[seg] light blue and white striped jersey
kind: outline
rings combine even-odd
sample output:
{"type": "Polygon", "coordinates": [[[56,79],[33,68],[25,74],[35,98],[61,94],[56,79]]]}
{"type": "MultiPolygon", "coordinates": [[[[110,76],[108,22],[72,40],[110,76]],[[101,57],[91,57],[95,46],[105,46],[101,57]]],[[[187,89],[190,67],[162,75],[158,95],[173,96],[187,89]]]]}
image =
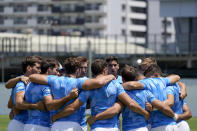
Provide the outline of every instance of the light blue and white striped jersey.
{"type": "MultiPolygon", "coordinates": [[[[94,116],[104,111],[110,107],[114,105],[114,104],[117,100],[117,96],[124,92],[125,92],[123,88],[116,80],[113,80],[104,86],[100,88],[94,90],[84,91],[79,95],[78,99],[83,102],[85,103],[88,99],[90,99],[91,115],[94,116]]],[[[97,127],[106,128],[118,128],[118,115],[115,115],[115,116],[109,119],[103,120],[99,120],[94,123],[91,127],[91,129],[93,129],[97,127]]]]}
{"type": "MultiPolygon", "coordinates": [[[[44,85],[40,85],[35,83],[31,83],[26,87],[25,100],[28,102],[33,104],[34,102],[34,104],[44,99],[44,96],[52,95],[51,94],[49,87],[50,86],[44,85]]],[[[33,110],[28,110],[28,119],[26,123],[27,124],[31,124],[38,125],[42,126],[49,127],[51,126],[50,113],[49,111],[33,110]]]]}
{"type": "MultiPolygon", "coordinates": [[[[127,107],[125,106],[122,111],[123,125],[122,124],[123,128],[123,131],[125,131],[132,130],[137,128],[146,127],[147,125],[147,123],[144,117],[144,116],[141,115],[135,112],[134,112],[127,107]]],[[[155,100],[157,99],[155,97],[150,91],[146,90],[129,90],[131,91],[126,91],[127,94],[135,101],[144,109],[145,109],[146,103],[147,102],[151,103],[155,100]]]]}
{"type": "MultiPolygon", "coordinates": [[[[76,79],[71,77],[60,77],[52,75],[48,76],[47,77],[47,82],[50,88],[54,99],[59,99],[66,96],[70,93],[73,88],[78,88],[80,94],[82,87],[83,82],[88,78],[80,78],[76,79]]],[[[82,121],[82,115],[84,115],[80,111],[84,109],[80,109],[84,107],[82,106],[76,111],[72,114],[66,117],[61,118],[56,121],[69,121],[76,122],[80,124],[82,121]]],[[[60,111],[66,106],[70,104],[75,100],[73,99],[57,110],[55,113],[60,111]]]]}
{"type": "MultiPolygon", "coordinates": [[[[146,89],[150,91],[156,98],[157,99],[161,101],[165,101],[167,98],[166,87],[170,85],[171,83],[170,84],[170,79],[166,77],[167,78],[160,77],[158,78],[146,78],[142,80],[139,81],[144,85],[144,89],[146,89]]],[[[158,111],[153,111],[152,110],[150,119],[151,123],[151,127],[153,128],[166,125],[173,125],[177,123],[171,118],[162,113],[161,111],[157,110],[158,111]]]]}
{"type": "MultiPolygon", "coordinates": [[[[19,81],[13,89],[12,87],[12,93],[11,94],[14,106],[15,104],[16,106],[16,99],[15,101],[16,93],[18,93],[24,91],[25,93],[26,87],[25,83],[24,83],[21,81],[19,81]]],[[[19,121],[25,124],[26,122],[28,117],[27,110],[20,110],[20,113],[14,116],[14,119],[19,121]]]]}

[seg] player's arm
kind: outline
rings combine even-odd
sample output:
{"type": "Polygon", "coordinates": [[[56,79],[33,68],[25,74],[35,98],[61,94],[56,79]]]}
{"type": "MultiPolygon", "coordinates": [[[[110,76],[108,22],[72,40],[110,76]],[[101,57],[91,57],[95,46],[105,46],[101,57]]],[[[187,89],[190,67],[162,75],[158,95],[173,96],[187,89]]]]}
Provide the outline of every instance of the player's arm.
{"type": "Polygon", "coordinates": [[[167,98],[164,102],[165,104],[171,107],[174,105],[174,95],[170,94],[169,95],[168,93],[167,98]]]}
{"type": "Polygon", "coordinates": [[[125,90],[129,90],[142,89],[144,88],[144,85],[141,83],[137,81],[128,81],[130,82],[126,82],[122,84],[122,85],[125,90]]]}
{"type": "Polygon", "coordinates": [[[16,108],[19,109],[23,110],[32,109],[45,110],[45,107],[43,102],[41,101],[37,102],[36,104],[32,104],[25,101],[24,98],[25,92],[23,91],[19,92],[17,92],[15,97],[16,101],[16,108]]]}
{"type": "Polygon", "coordinates": [[[178,82],[178,83],[180,87],[180,98],[183,100],[187,95],[186,85],[184,83],[180,82],[178,82]]]}
{"type": "Polygon", "coordinates": [[[158,100],[153,100],[155,101],[152,101],[151,105],[155,108],[161,111],[166,115],[170,117],[174,117],[174,113],[170,107],[162,102],[158,100]]]}
{"type": "Polygon", "coordinates": [[[122,93],[118,95],[118,99],[124,104],[131,110],[135,112],[144,116],[147,121],[150,115],[146,110],[145,110],[138,104],[132,99],[130,98],[128,94],[124,92],[125,93],[122,93]]]}
{"type": "Polygon", "coordinates": [[[39,74],[33,74],[29,76],[30,81],[36,83],[40,84],[47,85],[47,75],[39,74]]]}
{"type": "Polygon", "coordinates": [[[178,118],[177,121],[182,120],[187,120],[191,118],[192,117],[192,113],[188,106],[186,105],[188,104],[184,104],[183,107],[183,113],[182,114],[178,114],[178,118]]]}
{"type": "Polygon", "coordinates": [[[11,95],[8,102],[8,105],[7,105],[10,110],[13,106],[13,100],[11,95]]]}
{"type": "Polygon", "coordinates": [[[172,74],[174,75],[169,75],[168,77],[170,81],[171,84],[174,84],[180,80],[180,76],[178,75],[176,75],[172,74]]]}
{"type": "Polygon", "coordinates": [[[83,101],[82,103],[79,99],[76,99],[74,102],[69,105],[65,107],[59,112],[56,114],[52,116],[52,122],[54,122],[58,119],[60,119],[60,118],[68,116],[75,112],[78,108],[79,110],[79,107],[83,105],[83,101]]]}
{"type": "Polygon", "coordinates": [[[116,102],[114,105],[103,112],[100,113],[94,116],[91,116],[87,119],[87,123],[91,126],[95,121],[99,120],[103,120],[111,118],[121,112],[122,108],[123,108],[123,104],[120,102],[116,102]]]}
{"type": "Polygon", "coordinates": [[[98,77],[100,78],[89,79],[85,80],[85,81],[82,85],[82,89],[87,90],[96,89],[101,87],[105,85],[112,80],[116,78],[115,77],[114,75],[105,75],[107,76],[98,77]]]}
{"type": "Polygon", "coordinates": [[[5,83],[5,87],[8,89],[15,87],[18,82],[21,81],[22,81],[26,84],[30,83],[29,82],[29,78],[24,76],[20,76],[20,77],[13,78],[9,80],[5,83]]]}
{"type": "Polygon", "coordinates": [[[77,97],[78,96],[78,92],[77,88],[74,88],[69,94],[68,96],[63,97],[59,99],[53,99],[52,95],[44,96],[44,101],[48,110],[50,111],[51,110],[56,110],[58,109],[71,100],[77,97]]]}

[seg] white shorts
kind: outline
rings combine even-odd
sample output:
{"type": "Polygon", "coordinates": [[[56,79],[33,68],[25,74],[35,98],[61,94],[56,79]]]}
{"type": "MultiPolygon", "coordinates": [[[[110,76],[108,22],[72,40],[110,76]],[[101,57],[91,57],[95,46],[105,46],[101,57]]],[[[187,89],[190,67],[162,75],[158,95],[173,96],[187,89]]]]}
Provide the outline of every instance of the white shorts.
{"type": "Polygon", "coordinates": [[[178,125],[165,125],[167,126],[162,126],[150,129],[152,130],[150,131],[178,131],[177,126],[178,125]]]}
{"type": "Polygon", "coordinates": [[[75,122],[55,122],[52,126],[51,131],[83,131],[83,130],[79,124],[75,122]]]}
{"type": "Polygon", "coordinates": [[[7,131],[23,131],[24,129],[24,124],[21,122],[17,120],[13,119],[14,120],[11,120],[8,126],[7,131]]]}
{"type": "Polygon", "coordinates": [[[133,129],[131,130],[127,130],[130,131],[148,131],[148,128],[146,127],[142,127],[140,128],[133,129]]]}
{"type": "Polygon", "coordinates": [[[88,129],[87,125],[86,126],[82,126],[80,127],[84,130],[82,131],[88,131],[88,129]]]}
{"type": "Polygon", "coordinates": [[[118,128],[94,128],[94,129],[90,131],[120,131],[120,129],[118,128]]]}
{"type": "Polygon", "coordinates": [[[25,124],[24,129],[24,131],[50,131],[50,128],[48,127],[41,126],[39,125],[29,124],[25,124]]]}
{"type": "Polygon", "coordinates": [[[151,124],[149,124],[147,125],[148,131],[151,131],[151,124]]]}
{"type": "Polygon", "coordinates": [[[187,122],[186,121],[182,121],[178,123],[177,122],[178,131],[190,131],[190,128],[187,122]]]}

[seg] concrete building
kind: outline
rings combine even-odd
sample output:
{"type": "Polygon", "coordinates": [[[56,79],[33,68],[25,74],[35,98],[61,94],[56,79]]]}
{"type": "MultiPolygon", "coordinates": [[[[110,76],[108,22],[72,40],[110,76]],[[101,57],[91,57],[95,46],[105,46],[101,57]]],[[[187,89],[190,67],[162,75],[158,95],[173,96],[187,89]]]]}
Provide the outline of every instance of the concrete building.
{"type": "Polygon", "coordinates": [[[176,36],[175,34],[176,39],[175,43],[178,48],[180,52],[184,52],[186,53],[190,52],[194,53],[197,52],[197,10],[197,1],[195,0],[160,0],[160,7],[161,5],[160,12],[162,17],[173,17],[175,24],[176,36]]]}
{"type": "Polygon", "coordinates": [[[43,1],[35,0],[0,0],[0,32],[28,33],[38,34],[61,35],[69,35],[92,36],[104,36],[113,37],[113,39],[122,39],[129,43],[133,43],[141,45],[147,43],[146,41],[154,43],[151,41],[153,34],[162,34],[163,30],[162,20],[158,14],[159,8],[159,4],[158,0],[156,0],[156,5],[153,0],[153,2],[144,0],[116,0],[116,2],[113,0],[41,0],[43,1]],[[158,13],[151,17],[156,11],[158,13]],[[150,37],[146,37],[147,33],[150,37]]]}

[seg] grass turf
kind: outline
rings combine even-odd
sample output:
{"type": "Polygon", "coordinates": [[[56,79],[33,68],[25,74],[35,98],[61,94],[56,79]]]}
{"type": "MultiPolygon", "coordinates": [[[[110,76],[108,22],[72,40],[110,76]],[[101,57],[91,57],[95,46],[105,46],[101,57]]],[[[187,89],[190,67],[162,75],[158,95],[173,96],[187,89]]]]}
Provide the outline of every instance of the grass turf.
{"type": "MultiPolygon", "coordinates": [[[[7,129],[7,128],[9,121],[8,115],[0,115],[0,131],[6,131],[7,129]]],[[[193,117],[195,118],[190,118],[192,119],[188,120],[188,123],[191,129],[191,131],[197,131],[197,117],[193,117]]]]}

